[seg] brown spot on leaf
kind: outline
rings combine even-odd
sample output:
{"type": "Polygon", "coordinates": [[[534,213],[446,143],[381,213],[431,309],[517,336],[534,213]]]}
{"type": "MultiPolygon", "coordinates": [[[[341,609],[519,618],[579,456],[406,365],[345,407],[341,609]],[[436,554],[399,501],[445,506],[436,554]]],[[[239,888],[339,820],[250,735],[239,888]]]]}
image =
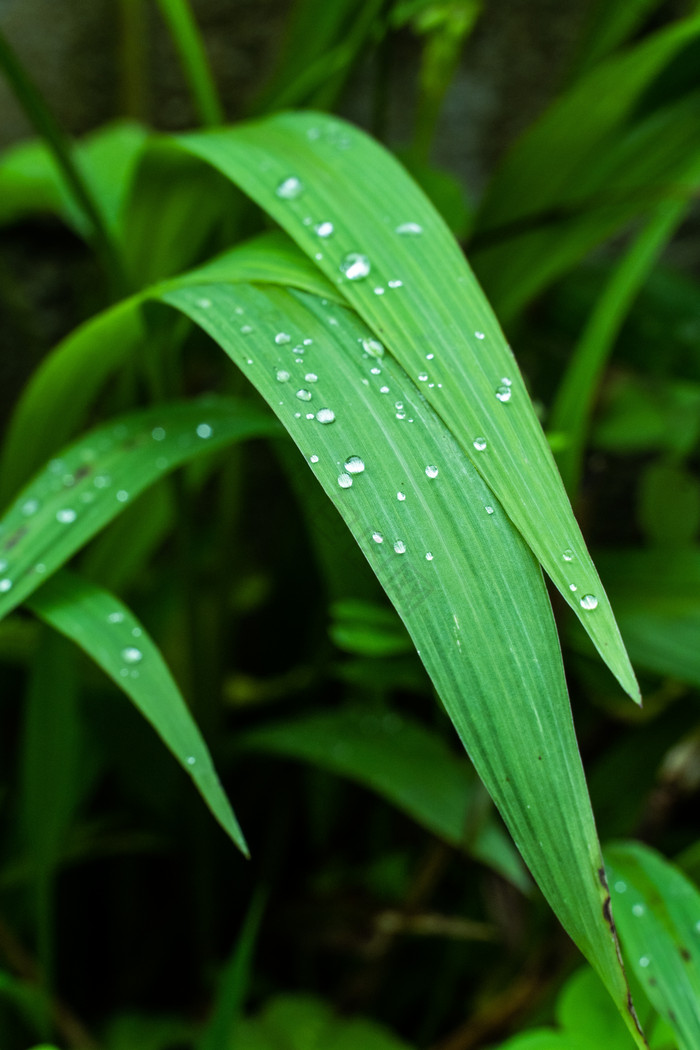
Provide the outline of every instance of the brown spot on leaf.
{"type": "Polygon", "coordinates": [[[688,963],[691,959],[691,955],[689,951],[684,947],[680,947],[679,950],[682,959],[688,963]]]}
{"type": "Polygon", "coordinates": [[[9,550],[15,547],[18,542],[24,537],[28,531],[28,526],[24,525],[17,530],[5,541],[4,548],[5,550],[9,550]]]}

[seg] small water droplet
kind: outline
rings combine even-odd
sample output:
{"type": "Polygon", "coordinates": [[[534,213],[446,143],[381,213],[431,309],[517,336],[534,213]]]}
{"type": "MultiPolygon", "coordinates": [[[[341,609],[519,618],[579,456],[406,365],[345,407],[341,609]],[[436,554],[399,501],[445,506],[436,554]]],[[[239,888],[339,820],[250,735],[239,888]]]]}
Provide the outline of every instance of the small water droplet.
{"type": "Polygon", "coordinates": [[[133,664],[141,661],[143,654],[138,648],[130,646],[125,648],[121,651],[121,658],[127,663],[133,664]]]}
{"type": "Polygon", "coordinates": [[[385,291],[384,287],[378,286],[373,289],[375,295],[380,296],[384,295],[385,291]]]}
{"type": "Polygon", "coordinates": [[[400,491],[398,492],[397,493],[397,500],[400,501],[405,501],[406,499],[406,494],[400,491]]]}
{"type": "Polygon", "coordinates": [[[484,340],[485,338],[485,333],[484,333],[480,331],[475,331],[474,333],[475,337],[479,340],[484,340]]]}
{"type": "Polygon", "coordinates": [[[22,507],[22,513],[26,516],[30,516],[34,514],[39,508],[40,504],[37,499],[30,499],[25,502],[22,507]]]}
{"type": "Polygon", "coordinates": [[[428,477],[432,479],[437,477],[439,472],[438,467],[434,465],[429,465],[425,467],[425,472],[428,477]]]}
{"type": "Polygon", "coordinates": [[[192,766],[196,764],[196,760],[195,756],[187,756],[186,761],[187,765],[192,766]]]}
{"type": "Polygon", "coordinates": [[[133,629],[132,627],[131,633],[132,637],[140,637],[143,633],[142,628],[138,627],[134,627],[133,629]]]}
{"type": "Polygon", "coordinates": [[[574,558],[574,554],[572,549],[568,548],[562,553],[563,560],[567,562],[571,562],[574,558]]]}
{"type": "Polygon", "coordinates": [[[71,523],[75,521],[77,516],[76,511],[70,508],[60,509],[56,514],[56,519],[61,523],[71,523]]]}
{"type": "Polygon", "coordinates": [[[422,382],[426,382],[428,379],[428,374],[424,372],[418,374],[418,380],[422,382]]]}
{"type": "Polygon", "coordinates": [[[400,540],[396,540],[393,546],[394,551],[398,554],[404,554],[406,551],[406,545],[404,541],[399,539],[400,540]]]}
{"type": "Polygon", "coordinates": [[[387,385],[380,387],[380,393],[383,394],[387,394],[390,392],[390,388],[387,385]]]}
{"type": "Polygon", "coordinates": [[[161,441],[165,439],[166,435],[166,430],[162,427],[156,427],[152,429],[151,434],[153,440],[157,441],[161,441]]]}
{"type": "Polygon", "coordinates": [[[640,967],[645,968],[649,966],[650,962],[650,958],[646,956],[642,956],[639,960],[640,967]]]}
{"type": "Polygon", "coordinates": [[[484,451],[487,447],[487,442],[485,438],[480,436],[474,439],[473,443],[473,447],[478,451],[484,451]]]}
{"type": "Polygon", "coordinates": [[[317,235],[319,237],[324,239],[330,237],[334,231],[334,226],[332,222],[328,221],[324,221],[314,226],[314,231],[317,235]]]}
{"type": "Polygon", "coordinates": [[[365,352],[372,356],[379,358],[383,357],[385,352],[385,348],[381,342],[373,338],[366,338],[362,340],[362,346],[365,352]]]}
{"type": "Polygon", "coordinates": [[[428,360],[433,360],[434,358],[434,353],[429,353],[425,355],[427,361],[428,360]]]}
{"type": "Polygon", "coordinates": [[[375,367],[371,368],[370,370],[370,374],[374,375],[378,375],[382,374],[382,372],[381,368],[375,366],[375,367]]]}
{"type": "Polygon", "coordinates": [[[625,893],[627,889],[627,885],[624,881],[620,880],[614,884],[614,888],[617,893],[625,893]]]}
{"type": "Polygon", "coordinates": [[[304,347],[309,346],[313,344],[313,339],[311,338],[307,338],[303,339],[303,345],[304,347]]]}
{"type": "Polygon", "coordinates": [[[13,582],[8,578],[3,578],[5,579],[0,580],[0,593],[6,593],[13,587],[13,582]]]}
{"type": "Polygon", "coordinates": [[[276,378],[278,382],[283,383],[288,382],[290,378],[290,373],[285,370],[278,370],[276,373],[276,378]]]}
{"type": "Polygon", "coordinates": [[[289,176],[282,181],[276,188],[276,194],[279,198],[287,200],[293,200],[299,197],[304,192],[304,187],[300,179],[295,176],[289,176]]]}
{"type": "Polygon", "coordinates": [[[323,424],[329,424],[335,422],[335,413],[330,408],[323,408],[316,413],[316,420],[323,424]]]}
{"type": "Polygon", "coordinates": [[[116,494],[116,499],[122,503],[128,501],[129,497],[129,493],[125,490],[119,490],[116,494]]]}
{"type": "Polygon", "coordinates": [[[124,613],[120,611],[116,611],[108,614],[107,618],[108,622],[113,623],[119,623],[123,622],[124,618],[124,613]]]}
{"type": "Polygon", "coordinates": [[[318,380],[318,376],[314,373],[309,373],[305,374],[305,381],[312,383],[316,383],[318,380]]]}
{"type": "Polygon", "coordinates": [[[340,265],[340,270],[348,280],[359,280],[367,277],[371,270],[371,265],[367,256],[360,253],[350,253],[345,256],[340,265]]]}
{"type": "Polygon", "coordinates": [[[37,563],[34,568],[34,571],[38,574],[42,574],[46,571],[46,567],[44,563],[37,563]]]}
{"type": "Polygon", "coordinates": [[[569,587],[570,591],[575,592],[577,591],[577,586],[573,583],[569,585],[569,587]]]}
{"type": "Polygon", "coordinates": [[[296,397],[300,400],[308,402],[312,399],[312,393],[308,390],[303,388],[296,391],[296,397]]]}
{"type": "Polygon", "coordinates": [[[346,489],[350,488],[353,484],[353,480],[349,473],[343,473],[338,476],[338,483],[341,488],[346,489]]]}
{"type": "Polygon", "coordinates": [[[596,609],[598,605],[598,601],[597,597],[591,594],[585,594],[580,600],[580,604],[583,609],[589,611],[596,609]]]}
{"type": "Polygon", "coordinates": [[[278,345],[285,345],[290,343],[291,339],[290,335],[285,332],[280,332],[275,335],[274,341],[278,345]]]}
{"type": "Polygon", "coordinates": [[[252,326],[246,324],[246,325],[241,326],[240,330],[241,334],[247,335],[248,334],[252,333],[253,329],[252,326]]]}
{"type": "Polygon", "coordinates": [[[390,280],[389,279],[388,284],[389,288],[395,289],[403,286],[402,280],[398,279],[390,280]]]}
{"type": "Polygon", "coordinates": [[[99,489],[108,487],[111,483],[111,478],[109,475],[99,474],[101,475],[96,475],[93,481],[94,486],[99,489]]]}
{"type": "Polygon", "coordinates": [[[210,424],[203,423],[196,426],[196,432],[197,436],[203,439],[207,439],[212,436],[213,430],[210,424]]]}
{"type": "Polygon", "coordinates": [[[484,509],[488,515],[492,515],[494,513],[494,509],[491,505],[486,505],[484,509]]]}
{"type": "Polygon", "coordinates": [[[305,417],[307,420],[311,420],[314,419],[314,413],[312,412],[308,413],[307,413],[305,417]]]}
{"type": "Polygon", "coordinates": [[[350,474],[359,474],[365,471],[365,464],[361,457],[355,455],[348,457],[344,464],[344,469],[350,474]]]}
{"type": "Polygon", "coordinates": [[[434,556],[432,552],[428,551],[425,555],[425,559],[428,561],[432,561],[434,557],[434,556]]]}
{"type": "Polygon", "coordinates": [[[395,413],[397,420],[402,420],[406,418],[406,413],[404,412],[399,411],[395,413]]]}
{"type": "Polygon", "coordinates": [[[7,567],[7,563],[8,564],[6,560],[0,560],[0,573],[4,572],[7,567]]]}
{"type": "Polygon", "coordinates": [[[310,462],[315,464],[319,462],[319,458],[318,455],[314,454],[310,456],[310,462]]]}
{"type": "Polygon", "coordinates": [[[396,233],[403,236],[415,236],[420,235],[424,232],[422,226],[415,222],[406,222],[394,228],[396,233]]]}
{"type": "Polygon", "coordinates": [[[632,914],[637,917],[641,917],[645,912],[645,907],[640,903],[636,903],[632,908],[632,914]]]}
{"type": "Polygon", "coordinates": [[[509,402],[512,394],[512,390],[510,386],[503,384],[497,388],[496,393],[496,397],[500,402],[505,403],[509,402]]]}
{"type": "Polygon", "coordinates": [[[376,531],[372,533],[372,538],[375,543],[379,544],[383,543],[384,538],[381,532],[376,531]]]}
{"type": "Polygon", "coordinates": [[[206,309],[210,308],[212,304],[210,299],[204,298],[200,298],[196,300],[196,305],[201,308],[206,309]]]}
{"type": "Polygon", "coordinates": [[[509,378],[505,376],[501,378],[501,383],[504,385],[509,387],[512,386],[512,380],[509,378]]]}

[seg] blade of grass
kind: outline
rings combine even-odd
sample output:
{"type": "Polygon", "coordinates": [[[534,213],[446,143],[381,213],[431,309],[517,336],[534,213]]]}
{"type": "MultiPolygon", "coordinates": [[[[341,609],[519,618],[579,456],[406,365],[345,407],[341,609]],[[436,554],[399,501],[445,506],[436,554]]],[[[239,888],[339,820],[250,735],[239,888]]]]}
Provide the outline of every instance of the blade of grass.
{"type": "Polygon", "coordinates": [[[573,71],[575,77],[595,65],[628,39],[652,12],[661,5],[660,0],[596,0],[590,9],[573,71]]]}
{"type": "Polygon", "coordinates": [[[192,780],[214,817],[242,852],[248,855],[244,837],[214,769],[209,751],[157,647],[133,613],[113,595],[65,569],[53,577],[27,602],[33,612],[48,625],[68,638],[85,651],[130,699],[152,726],[192,780]]]}
{"type": "Polygon", "coordinates": [[[41,586],[43,582],[151,484],[187,461],[246,438],[272,435],[277,425],[258,409],[229,398],[210,398],[197,402],[172,403],[124,416],[88,433],[53,460],[22,491],[0,521],[0,559],[3,567],[0,582],[0,618],[8,613],[41,586]]]}
{"type": "Polygon", "coordinates": [[[348,777],[387,799],[432,833],[497,871],[525,893],[530,892],[531,884],[512,845],[493,821],[484,823],[473,838],[468,835],[468,815],[474,801],[475,778],[467,762],[455,756],[440,736],[416,722],[391,711],[377,712],[369,707],[343,708],[267,725],[243,734],[237,742],[242,748],[290,757],[315,764],[337,775],[348,777]]]}
{"type": "Polygon", "coordinates": [[[187,0],[157,0],[163,18],[171,34],[202,125],[210,127],[224,124],[225,114],[208,59],[202,37],[187,0]]]}
{"type": "Polygon", "coordinates": [[[640,1047],[644,1045],[635,1023],[613,933],[604,915],[607,897],[601,858],[572,725],[556,632],[541,573],[525,542],[469,459],[401,366],[389,354],[379,358],[371,330],[339,305],[277,288],[207,284],[165,292],[162,299],[186,313],[222,346],[277,413],[325,491],[340,512],[404,622],[478,772],[490,792],[528,866],[564,926],[601,975],[640,1047]],[[256,319],[254,332],[240,332],[247,319],[256,319]]]}
{"type": "Polygon", "coordinates": [[[176,143],[219,169],[268,211],[323,271],[421,389],[422,394],[458,440],[583,625],[606,662],[631,697],[638,701],[639,691],[604,590],[589,555],[515,361],[492,312],[451,234],[428,200],[389,154],[357,129],[318,114],[288,114],[206,135],[179,136],[176,143]]]}
{"type": "Polygon", "coordinates": [[[700,892],[680,871],[653,850],[638,842],[614,844],[604,852],[613,894],[614,913],[626,957],[650,1000],[660,1015],[669,1021],[677,1036],[680,1050],[695,1050],[700,1044],[700,892]]]}

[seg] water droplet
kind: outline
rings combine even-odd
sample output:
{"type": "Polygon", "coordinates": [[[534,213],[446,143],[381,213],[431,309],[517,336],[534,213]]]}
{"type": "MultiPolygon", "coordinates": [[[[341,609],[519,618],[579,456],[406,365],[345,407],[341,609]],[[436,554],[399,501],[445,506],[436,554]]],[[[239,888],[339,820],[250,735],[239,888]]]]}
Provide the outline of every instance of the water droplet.
{"type": "Polygon", "coordinates": [[[290,335],[285,332],[280,332],[275,335],[274,341],[278,345],[285,345],[290,343],[291,339],[290,335]]]}
{"type": "Polygon", "coordinates": [[[389,393],[391,389],[387,386],[383,386],[381,387],[380,388],[380,393],[385,394],[389,393]]]}
{"type": "Polygon", "coordinates": [[[424,372],[420,373],[419,372],[418,377],[417,377],[419,381],[424,382],[428,380],[428,374],[424,372]]]}
{"type": "Polygon", "coordinates": [[[511,387],[505,384],[503,384],[497,388],[496,392],[496,396],[499,401],[503,403],[506,403],[510,401],[512,393],[511,387]]]}
{"type": "Polygon", "coordinates": [[[403,286],[402,280],[398,279],[390,280],[389,279],[388,284],[389,288],[395,289],[403,286]]]}
{"type": "Polygon", "coordinates": [[[75,521],[77,516],[76,511],[70,508],[60,509],[56,514],[56,519],[61,523],[71,523],[75,521]]]}
{"type": "Polygon", "coordinates": [[[577,586],[573,583],[569,585],[569,587],[570,591],[575,592],[577,591],[577,586]]]}
{"type": "Polygon", "coordinates": [[[296,397],[301,400],[307,402],[312,399],[312,393],[308,390],[303,388],[296,391],[296,397]]]}
{"type": "Polygon", "coordinates": [[[307,420],[311,420],[314,419],[314,413],[312,412],[308,413],[307,413],[305,417],[307,420]]]}
{"type": "Polygon", "coordinates": [[[187,756],[186,761],[187,765],[192,766],[196,764],[196,760],[195,756],[187,756]]]}
{"type": "Polygon", "coordinates": [[[636,903],[632,908],[632,912],[634,916],[638,917],[642,916],[645,912],[645,907],[640,903],[636,903]]]}
{"type": "Polygon", "coordinates": [[[504,385],[509,387],[512,386],[512,380],[509,378],[505,376],[501,378],[501,383],[504,385]]]}
{"type": "Polygon", "coordinates": [[[116,611],[108,614],[107,618],[108,622],[113,623],[119,623],[123,622],[124,618],[124,613],[120,611],[116,611]]]}
{"type": "Polygon", "coordinates": [[[433,360],[434,358],[434,353],[429,353],[425,355],[427,361],[428,360],[433,360]]]}
{"type": "Polygon", "coordinates": [[[289,381],[290,377],[290,373],[285,370],[278,370],[276,373],[276,378],[278,382],[283,383],[289,381]]]}
{"type": "Polygon", "coordinates": [[[341,488],[346,489],[350,488],[353,484],[353,480],[349,473],[343,473],[338,476],[338,483],[341,488]]]}
{"type": "Polygon", "coordinates": [[[350,474],[361,474],[365,469],[365,463],[359,456],[355,455],[348,457],[344,464],[344,469],[350,474]]]}
{"type": "Polygon", "coordinates": [[[311,372],[304,375],[305,381],[312,383],[316,383],[318,380],[317,374],[311,372]]]}
{"type": "Polygon", "coordinates": [[[424,232],[422,226],[415,222],[406,222],[394,228],[396,233],[403,236],[415,236],[420,235],[424,232]]]}
{"type": "Polygon", "coordinates": [[[311,338],[305,338],[303,341],[303,346],[309,346],[313,344],[313,339],[311,338]]]}
{"type": "Polygon", "coordinates": [[[213,430],[210,424],[203,423],[196,426],[196,432],[197,436],[203,439],[207,439],[212,436],[213,430]]]}
{"type": "Polygon", "coordinates": [[[136,638],[141,636],[143,633],[142,628],[138,627],[134,627],[131,631],[131,635],[136,638]]]}
{"type": "Polygon", "coordinates": [[[335,413],[330,408],[323,408],[316,413],[316,420],[323,424],[329,424],[335,422],[335,413]]]}
{"type": "Polygon", "coordinates": [[[639,960],[640,967],[645,968],[649,966],[650,962],[650,958],[646,956],[642,956],[639,960]]]}
{"type": "Polygon", "coordinates": [[[212,304],[210,299],[204,298],[200,298],[196,300],[196,305],[204,309],[210,308],[212,304]]]}
{"type": "Polygon", "coordinates": [[[30,516],[34,514],[39,508],[40,504],[37,499],[30,499],[25,502],[22,507],[22,513],[26,516],[30,516]]]}
{"type": "Polygon", "coordinates": [[[375,543],[379,544],[383,543],[384,538],[381,532],[376,531],[372,533],[372,538],[375,543]]]}
{"type": "Polygon", "coordinates": [[[485,438],[480,436],[474,439],[473,443],[473,447],[478,451],[484,451],[487,447],[487,442],[485,438]]]}
{"type": "Polygon", "coordinates": [[[598,605],[598,601],[597,597],[591,594],[585,594],[580,600],[580,604],[583,609],[589,611],[596,609],[598,605]]]}
{"type": "Polygon", "coordinates": [[[428,477],[432,479],[437,477],[439,472],[438,467],[434,465],[429,465],[425,467],[425,472],[428,477]]]}
{"type": "Polygon", "coordinates": [[[366,338],[362,340],[362,346],[365,352],[377,358],[383,357],[385,352],[385,348],[381,342],[373,338],[366,338]]]}
{"type": "Polygon", "coordinates": [[[5,579],[0,580],[0,593],[7,593],[11,589],[13,585],[12,581],[8,578],[3,578],[5,579]]]}
{"type": "Polygon", "coordinates": [[[486,505],[484,509],[488,515],[492,515],[494,513],[494,509],[491,505],[486,505]]]}
{"type": "Polygon", "coordinates": [[[474,333],[475,337],[479,340],[484,340],[485,338],[485,333],[484,333],[480,331],[475,331],[474,333]]]}
{"type": "Polygon", "coordinates": [[[626,892],[627,888],[627,884],[621,880],[615,883],[614,886],[615,891],[620,894],[626,892]]]}
{"type": "Polygon", "coordinates": [[[374,294],[378,296],[384,295],[385,291],[384,287],[379,286],[374,288],[374,294]]]}
{"type": "Polygon", "coordinates": [[[402,420],[406,418],[406,413],[404,412],[400,411],[396,412],[396,417],[398,420],[402,420]]]}
{"type": "Polygon", "coordinates": [[[432,552],[428,551],[425,555],[425,559],[428,561],[432,561],[434,557],[434,556],[432,552]]]}
{"type": "Polygon", "coordinates": [[[129,497],[129,493],[125,490],[119,490],[116,494],[116,499],[122,503],[128,501],[129,497]]]}
{"type": "Polygon", "coordinates": [[[103,475],[96,475],[93,481],[94,486],[99,489],[108,487],[111,483],[111,477],[108,475],[101,474],[103,475]]]}
{"type": "Polygon", "coordinates": [[[141,661],[143,654],[137,647],[126,647],[121,652],[122,659],[127,663],[133,664],[141,661]]]}
{"type": "Polygon", "coordinates": [[[567,562],[571,562],[574,558],[574,554],[572,549],[568,548],[562,553],[563,560],[567,562]]]}
{"type": "Polygon", "coordinates": [[[340,270],[348,280],[359,280],[367,277],[371,270],[371,265],[369,260],[366,255],[359,253],[350,253],[345,256],[340,265],[340,270]]]}
{"type": "Polygon", "coordinates": [[[332,222],[328,221],[324,221],[314,226],[314,232],[321,238],[328,238],[334,233],[334,226],[332,222]]]}
{"type": "Polygon", "coordinates": [[[393,546],[394,551],[398,554],[402,554],[406,552],[406,545],[404,541],[400,540],[396,540],[393,546]]]}
{"type": "Polygon", "coordinates": [[[37,563],[34,568],[34,571],[39,574],[43,574],[46,570],[46,567],[44,563],[37,563]]]}
{"type": "Polygon", "coordinates": [[[151,434],[153,440],[157,441],[161,441],[165,439],[166,435],[166,430],[162,427],[156,427],[152,429],[151,434]]]}
{"type": "Polygon", "coordinates": [[[405,501],[406,499],[406,494],[400,491],[398,492],[397,493],[397,500],[400,501],[405,501]]]}
{"type": "Polygon", "coordinates": [[[241,334],[247,335],[248,334],[252,333],[253,329],[252,326],[246,324],[246,325],[241,326],[240,330],[241,334]]]}
{"type": "Polygon", "coordinates": [[[7,561],[5,560],[0,560],[0,573],[4,571],[7,567],[7,561]]]}
{"type": "Polygon", "coordinates": [[[282,181],[277,187],[275,192],[279,198],[287,200],[293,200],[299,197],[304,192],[304,187],[300,179],[295,176],[289,176],[282,181]]]}
{"type": "Polygon", "coordinates": [[[375,367],[371,368],[370,370],[370,374],[374,375],[378,375],[382,374],[382,372],[381,368],[375,366],[375,367]]]}

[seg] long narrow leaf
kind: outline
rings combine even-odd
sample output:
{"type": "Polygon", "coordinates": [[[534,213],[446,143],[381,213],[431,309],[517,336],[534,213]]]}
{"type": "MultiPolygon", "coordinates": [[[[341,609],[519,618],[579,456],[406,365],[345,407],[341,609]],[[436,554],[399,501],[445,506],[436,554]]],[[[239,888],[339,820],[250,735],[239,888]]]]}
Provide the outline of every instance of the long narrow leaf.
{"type": "Polygon", "coordinates": [[[201,325],[225,349],[277,413],[326,492],[341,513],[407,627],[422,660],[479,773],[500,810],[524,858],[561,921],[600,974],[641,1047],[612,931],[606,920],[606,893],[601,858],[573,729],[554,624],[539,567],[502,508],[469,459],[403,369],[389,355],[382,356],[372,333],[343,307],[282,289],[211,285],[168,292],[162,297],[201,325]],[[243,333],[249,318],[256,318],[255,330],[243,333]]]}
{"type": "Polygon", "coordinates": [[[139,711],[151,724],[192,780],[214,816],[241,851],[248,854],[245,840],[213,766],[209,751],[157,647],[143,626],[125,605],[109,592],[65,570],[52,577],[29,601],[30,608],[50,626],[73,641],[89,655],[130,698],[139,711]]]}
{"type": "Polygon", "coordinates": [[[466,452],[582,623],[614,674],[633,698],[639,699],[638,688],[607,599],[580,532],[516,364],[490,308],[449,231],[426,198],[398,164],[371,139],[350,126],[312,113],[286,114],[238,128],[179,137],[180,146],[218,168],[264,207],[326,274],[394,356],[466,452]]]}

